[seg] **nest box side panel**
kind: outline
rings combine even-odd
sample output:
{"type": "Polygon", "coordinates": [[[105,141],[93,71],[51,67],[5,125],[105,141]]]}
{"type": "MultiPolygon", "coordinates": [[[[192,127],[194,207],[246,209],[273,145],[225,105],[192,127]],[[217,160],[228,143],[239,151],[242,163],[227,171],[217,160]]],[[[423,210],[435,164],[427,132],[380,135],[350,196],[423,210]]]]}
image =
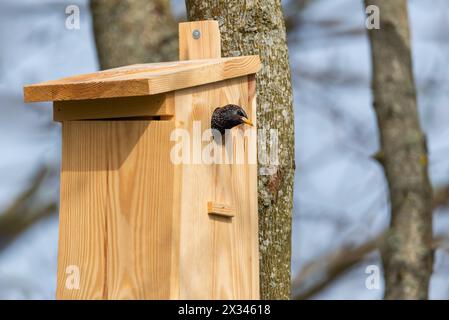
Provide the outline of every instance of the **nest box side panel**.
{"type": "Polygon", "coordinates": [[[209,152],[207,146],[216,142],[201,141],[203,132],[210,128],[210,119],[215,108],[228,104],[237,104],[243,108],[255,123],[256,115],[254,76],[246,76],[220,82],[182,90],[175,92],[175,118],[176,126],[185,130],[189,133],[191,144],[189,163],[182,164],[180,203],[180,255],[179,282],[181,299],[259,299],[258,223],[257,210],[257,186],[256,127],[240,126],[233,129],[231,134],[242,144],[234,146],[234,159],[222,145],[218,148],[224,157],[230,156],[232,162],[223,164],[205,163],[203,154],[209,152]],[[239,155],[248,160],[253,155],[253,164],[246,160],[236,165],[236,159],[239,155]],[[220,214],[208,214],[215,208],[220,214]]]}
{"type": "Polygon", "coordinates": [[[177,247],[177,236],[173,234],[174,212],[174,167],[170,159],[171,144],[169,138],[174,126],[174,121],[64,121],[62,133],[63,139],[61,185],[60,229],[58,266],[57,299],[167,299],[171,297],[171,285],[177,266],[173,266],[173,252],[177,247]]]}

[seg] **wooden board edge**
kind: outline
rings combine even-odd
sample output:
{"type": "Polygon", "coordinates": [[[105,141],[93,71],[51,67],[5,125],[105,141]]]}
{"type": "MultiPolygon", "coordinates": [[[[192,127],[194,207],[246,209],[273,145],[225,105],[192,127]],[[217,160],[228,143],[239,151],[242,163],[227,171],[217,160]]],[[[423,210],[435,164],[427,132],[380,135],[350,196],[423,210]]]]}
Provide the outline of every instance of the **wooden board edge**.
{"type": "Polygon", "coordinates": [[[207,204],[207,211],[209,215],[213,215],[231,218],[235,216],[235,209],[233,206],[226,204],[220,203],[213,201],[208,201],[207,204]]]}

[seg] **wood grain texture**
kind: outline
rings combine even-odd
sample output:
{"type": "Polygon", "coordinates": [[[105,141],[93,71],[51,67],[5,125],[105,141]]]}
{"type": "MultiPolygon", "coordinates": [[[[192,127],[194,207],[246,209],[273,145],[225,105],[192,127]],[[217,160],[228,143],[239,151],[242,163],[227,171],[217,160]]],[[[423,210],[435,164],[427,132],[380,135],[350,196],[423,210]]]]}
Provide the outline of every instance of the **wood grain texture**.
{"type": "MultiPolygon", "coordinates": [[[[180,260],[179,277],[180,287],[179,298],[184,299],[259,299],[258,223],[257,210],[257,160],[250,164],[247,160],[238,165],[236,160],[239,156],[248,159],[256,155],[257,149],[256,127],[240,126],[233,129],[231,136],[242,143],[231,144],[231,149],[221,144],[218,149],[224,159],[230,159],[229,163],[206,164],[194,158],[198,155],[193,145],[191,152],[193,162],[182,166],[180,210],[181,227],[180,234],[180,260]],[[235,208],[235,217],[231,218],[206,214],[205,202],[232,204],[235,208]],[[253,133],[248,140],[244,139],[246,133],[253,133]]],[[[256,116],[255,92],[251,91],[251,78],[244,76],[198,87],[175,91],[175,118],[177,127],[187,130],[192,138],[197,133],[210,128],[211,115],[216,107],[231,103],[240,105],[256,123],[256,116]]],[[[218,30],[218,23],[209,21],[187,23],[180,26],[180,59],[195,59],[221,56],[221,42],[218,30]],[[192,32],[195,28],[203,35],[197,40],[192,39],[192,32]]]]}
{"type": "MultiPolygon", "coordinates": [[[[237,158],[243,154],[245,160],[256,153],[256,127],[240,126],[232,129],[232,136],[243,143],[235,143],[232,150],[227,150],[224,145],[219,147],[224,156],[233,159],[234,163],[224,164],[213,164],[195,163],[182,165],[180,212],[180,267],[179,271],[180,291],[180,298],[197,299],[259,299],[258,225],[257,210],[257,164],[244,161],[240,164],[235,164],[237,158]],[[235,216],[231,219],[207,214],[207,208],[204,204],[210,201],[218,203],[232,204],[235,208],[235,216]],[[250,136],[248,131],[253,131],[250,136]]],[[[186,130],[193,136],[199,122],[202,130],[210,128],[210,118],[214,109],[219,106],[231,103],[241,105],[250,117],[255,116],[255,103],[254,96],[249,96],[250,83],[247,76],[194,88],[184,89],[175,93],[175,125],[186,130]]],[[[192,161],[194,151],[192,146],[192,161]]]]}
{"type": "MultiPolygon", "coordinates": [[[[63,126],[63,154],[61,180],[61,195],[57,298],[62,299],[259,299],[259,267],[257,197],[257,143],[255,86],[254,75],[241,74],[238,65],[242,60],[230,59],[225,71],[219,71],[220,77],[213,78],[216,66],[226,67],[222,59],[151,65],[157,70],[160,88],[179,88],[174,82],[184,83],[182,89],[163,95],[162,102],[157,96],[57,102],[55,107],[63,126]],[[241,105],[256,126],[237,126],[231,132],[232,144],[223,145],[210,141],[201,141],[203,131],[210,128],[210,119],[214,108],[230,103],[241,105]],[[173,143],[169,138],[175,128],[186,130],[191,136],[190,162],[175,165],[170,158],[173,143]],[[207,163],[202,161],[202,149],[212,142],[227,162],[207,163]],[[80,269],[80,289],[71,289],[66,284],[71,275],[66,272],[72,265],[80,269]],[[160,120],[137,120],[133,117],[149,116],[149,112],[159,112],[160,120]],[[208,211],[220,211],[228,215],[232,208],[235,217],[209,215],[208,211]],[[74,121],[86,117],[114,120],[74,121]],[[116,120],[129,115],[134,120],[116,120]],[[179,65],[189,65],[181,72],[179,65]],[[205,66],[203,61],[215,61],[205,66]],[[206,207],[208,202],[212,203],[211,210],[206,207]],[[195,140],[199,133],[199,147],[195,140]]],[[[78,99],[80,94],[93,99],[92,95],[110,95],[116,88],[109,91],[101,84],[123,80],[126,74],[131,80],[124,80],[134,93],[141,89],[131,81],[149,81],[147,66],[130,66],[98,73],[93,78],[81,76],[50,85],[61,86],[50,95],[67,98],[67,91],[78,99]],[[96,89],[86,94],[79,85],[91,83],[96,89]],[[77,89],[73,91],[67,89],[67,85],[77,89]]],[[[205,44],[194,43],[186,52],[193,57],[209,53],[215,56],[219,50],[219,41],[208,41],[207,32],[203,32],[205,44]]],[[[181,36],[180,43],[190,44],[181,36]]],[[[254,59],[257,63],[258,57],[244,57],[254,59]]],[[[251,70],[259,69],[253,65],[251,70]]]]}
{"type": "Polygon", "coordinates": [[[57,299],[167,299],[171,297],[170,280],[174,269],[172,263],[174,246],[173,224],[178,222],[174,216],[173,205],[175,192],[174,179],[174,168],[170,160],[170,134],[174,126],[173,121],[64,121],[63,126],[63,152],[61,182],[60,232],[59,247],[57,299]],[[80,289],[71,290],[65,286],[68,276],[66,272],[67,266],[79,266],[80,274],[80,289]]]}
{"type": "Polygon", "coordinates": [[[226,217],[231,218],[235,216],[235,212],[234,208],[230,205],[221,203],[218,203],[213,201],[209,201],[207,204],[207,211],[209,215],[214,215],[226,217]]]}
{"type": "Polygon", "coordinates": [[[151,95],[224,80],[254,73],[260,69],[260,62],[258,56],[239,57],[210,59],[134,65],[65,78],[32,85],[24,86],[24,102],[51,101],[76,100],[151,95]]]}
{"type": "Polygon", "coordinates": [[[209,20],[207,21],[199,21],[179,23],[179,56],[180,60],[210,59],[221,58],[221,40],[218,21],[209,20]],[[195,29],[200,32],[199,39],[195,39],[192,34],[195,29]]]}
{"type": "Polygon", "coordinates": [[[84,100],[62,101],[54,101],[53,116],[54,121],[76,120],[95,119],[122,118],[133,117],[164,116],[173,116],[174,112],[174,107],[172,103],[168,103],[169,100],[174,98],[168,96],[173,95],[173,91],[172,93],[144,96],[131,97],[111,98],[84,100]]]}
{"type": "Polygon", "coordinates": [[[255,73],[247,76],[248,94],[248,109],[251,119],[253,119],[254,129],[252,138],[255,140],[250,141],[247,146],[248,150],[248,156],[251,160],[250,164],[254,161],[257,165],[248,164],[244,169],[248,183],[246,190],[246,196],[250,210],[256,210],[248,217],[246,217],[246,223],[250,225],[247,237],[250,239],[251,245],[251,253],[253,269],[251,281],[251,287],[254,292],[257,299],[261,299],[260,284],[260,256],[259,245],[260,241],[259,234],[259,222],[258,199],[258,183],[257,179],[258,175],[257,154],[258,154],[257,145],[257,102],[256,79],[255,73]],[[259,240],[256,244],[252,243],[254,235],[257,235],[259,240]]]}

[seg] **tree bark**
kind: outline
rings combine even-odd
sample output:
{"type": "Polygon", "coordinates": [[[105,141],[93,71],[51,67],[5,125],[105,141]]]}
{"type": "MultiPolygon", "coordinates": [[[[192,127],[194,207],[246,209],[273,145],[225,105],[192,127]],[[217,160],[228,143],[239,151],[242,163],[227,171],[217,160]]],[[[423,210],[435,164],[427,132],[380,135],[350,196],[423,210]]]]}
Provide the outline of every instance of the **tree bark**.
{"type": "Polygon", "coordinates": [[[177,24],[171,13],[169,0],[130,0],[126,1],[118,0],[91,0],[91,8],[96,45],[101,69],[111,68],[131,64],[177,60],[178,49],[177,24]]]}
{"type": "Polygon", "coordinates": [[[384,266],[386,290],[385,299],[426,299],[428,295],[428,287],[433,265],[432,236],[432,190],[428,175],[427,152],[425,137],[420,125],[417,107],[416,92],[413,75],[407,8],[406,0],[365,0],[365,5],[376,5],[380,10],[380,29],[372,29],[368,31],[370,39],[373,71],[372,82],[375,110],[380,131],[381,159],[388,183],[391,205],[391,215],[390,230],[387,236],[386,250],[382,257],[384,266]]]}
{"type": "MultiPolygon", "coordinates": [[[[294,121],[291,80],[285,26],[280,1],[272,0],[245,1],[235,0],[221,1],[205,0],[186,0],[188,20],[204,20],[211,19],[218,20],[222,39],[222,56],[259,55],[263,66],[261,71],[256,75],[257,91],[257,118],[258,128],[268,133],[271,128],[277,130],[278,138],[278,153],[279,163],[275,165],[271,164],[266,172],[259,171],[258,184],[260,265],[260,286],[262,299],[289,299],[291,294],[291,218],[293,199],[294,161],[294,121]]],[[[262,140],[259,133],[258,149],[270,155],[270,144],[262,140]]],[[[267,169],[267,165],[259,161],[259,169],[267,169]]]]}

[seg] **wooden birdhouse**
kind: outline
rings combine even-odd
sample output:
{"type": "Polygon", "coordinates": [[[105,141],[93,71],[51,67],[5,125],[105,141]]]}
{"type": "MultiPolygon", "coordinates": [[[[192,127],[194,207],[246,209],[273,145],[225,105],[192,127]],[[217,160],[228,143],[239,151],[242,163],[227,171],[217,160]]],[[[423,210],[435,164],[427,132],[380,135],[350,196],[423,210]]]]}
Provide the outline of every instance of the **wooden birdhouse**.
{"type": "Polygon", "coordinates": [[[221,57],[220,36],[217,21],[198,21],[179,24],[180,61],[128,66],[24,86],[25,102],[53,101],[54,120],[62,123],[62,165],[61,169],[57,295],[57,299],[259,299],[257,189],[256,126],[238,125],[231,130],[231,138],[242,138],[243,143],[220,143],[203,132],[211,127],[211,116],[216,108],[229,104],[241,106],[252,121],[256,122],[255,74],[260,68],[259,56],[221,57]],[[221,153],[227,161],[204,161],[203,157],[212,149],[221,153]],[[243,162],[229,160],[229,154],[243,158],[243,162]]]}

